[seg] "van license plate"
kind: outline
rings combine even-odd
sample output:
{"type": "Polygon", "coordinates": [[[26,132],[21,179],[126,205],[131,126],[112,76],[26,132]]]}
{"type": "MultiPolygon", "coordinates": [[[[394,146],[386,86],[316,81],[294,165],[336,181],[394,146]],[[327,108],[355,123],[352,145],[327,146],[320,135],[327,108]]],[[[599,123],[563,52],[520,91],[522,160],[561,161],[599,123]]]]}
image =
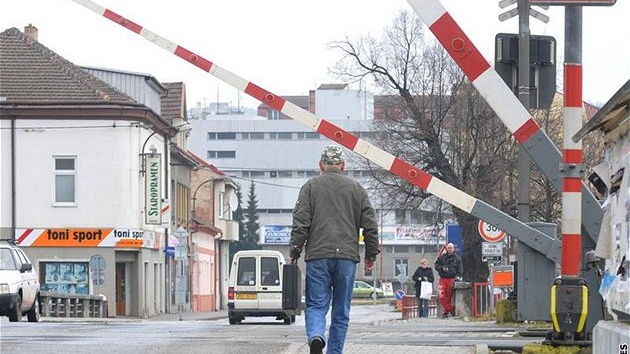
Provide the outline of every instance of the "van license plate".
{"type": "Polygon", "coordinates": [[[254,300],[257,299],[257,294],[255,293],[237,293],[236,295],[236,299],[254,300]]]}

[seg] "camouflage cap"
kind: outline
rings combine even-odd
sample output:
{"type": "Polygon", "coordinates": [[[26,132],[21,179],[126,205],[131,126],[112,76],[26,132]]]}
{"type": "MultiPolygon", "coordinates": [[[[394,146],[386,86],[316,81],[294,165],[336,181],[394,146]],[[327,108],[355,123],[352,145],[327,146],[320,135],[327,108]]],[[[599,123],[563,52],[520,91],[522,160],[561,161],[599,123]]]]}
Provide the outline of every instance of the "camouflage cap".
{"type": "Polygon", "coordinates": [[[324,164],[329,165],[340,165],[344,160],[344,156],[343,151],[340,146],[332,145],[328,145],[323,149],[320,161],[324,164]]]}

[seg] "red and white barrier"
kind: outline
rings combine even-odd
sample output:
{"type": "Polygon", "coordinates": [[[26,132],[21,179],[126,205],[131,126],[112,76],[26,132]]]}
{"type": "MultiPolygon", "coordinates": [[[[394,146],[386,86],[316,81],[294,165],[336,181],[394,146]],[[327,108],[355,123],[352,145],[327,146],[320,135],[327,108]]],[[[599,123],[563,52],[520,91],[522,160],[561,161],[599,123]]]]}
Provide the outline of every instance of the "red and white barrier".
{"type": "MultiPolygon", "coordinates": [[[[555,241],[547,235],[528,226],[464,192],[442,181],[428,173],[394,156],[364,140],[276,95],[248,81],[189,50],[151,31],[128,19],[89,0],[72,0],[75,2],[124,27],[214,76],[247,94],[309,127],[318,133],[362,156],[410,183],[417,186],[467,213],[484,220],[498,227],[514,226],[520,230],[528,230],[532,233],[538,235],[530,246],[552,259],[556,259],[559,252],[554,245],[555,241]]],[[[538,125],[530,118],[525,118],[525,113],[511,120],[510,124],[521,140],[527,140],[531,133],[539,130],[538,125]]],[[[485,67],[490,66],[479,62],[467,70],[475,76],[485,67]]],[[[513,95],[505,95],[499,99],[518,102],[513,95]]],[[[499,77],[495,74],[497,83],[502,83],[499,77]]],[[[494,76],[488,74],[488,80],[493,80],[494,76]]],[[[482,58],[476,51],[475,58],[482,58]]],[[[509,105],[504,105],[502,109],[507,110],[509,105]]],[[[489,87],[494,83],[484,83],[489,87]]],[[[460,43],[454,46],[459,49],[460,43]]]]}

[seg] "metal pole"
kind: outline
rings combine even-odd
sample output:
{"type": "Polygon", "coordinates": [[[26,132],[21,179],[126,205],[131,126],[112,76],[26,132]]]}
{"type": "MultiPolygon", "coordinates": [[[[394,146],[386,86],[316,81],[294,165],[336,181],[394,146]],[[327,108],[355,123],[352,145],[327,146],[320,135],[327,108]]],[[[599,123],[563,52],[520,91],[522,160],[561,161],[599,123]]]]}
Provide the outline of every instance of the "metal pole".
{"type": "Polygon", "coordinates": [[[582,125],[582,40],[582,6],[566,5],[565,10],[564,121],[562,161],[560,165],[562,181],[561,276],[555,279],[552,288],[551,316],[554,330],[551,339],[568,340],[586,340],[588,336],[585,326],[587,320],[589,304],[586,278],[580,278],[582,251],[581,223],[582,219],[582,184],[581,180],[582,148],[581,140],[574,143],[571,137],[575,135],[582,125]]]}
{"type": "MultiPolygon", "coordinates": [[[[518,0],[519,34],[518,77],[518,98],[525,108],[529,111],[531,107],[530,100],[530,39],[529,16],[529,0],[518,0]]],[[[530,221],[530,187],[531,161],[523,145],[519,145],[518,160],[518,188],[517,205],[518,219],[524,222],[530,221]]]]}
{"type": "Polygon", "coordinates": [[[488,262],[488,263],[490,278],[489,300],[490,306],[489,312],[491,313],[495,313],[494,294],[494,280],[493,273],[494,265],[492,262],[488,262]]]}
{"type": "Polygon", "coordinates": [[[561,172],[563,176],[562,203],[562,241],[561,270],[562,276],[575,277],[580,275],[582,248],[581,243],[582,187],[580,174],[582,162],[582,140],[574,143],[571,138],[582,127],[582,6],[565,6],[565,47],[564,54],[565,58],[564,71],[564,121],[563,158],[561,166],[561,172]]]}

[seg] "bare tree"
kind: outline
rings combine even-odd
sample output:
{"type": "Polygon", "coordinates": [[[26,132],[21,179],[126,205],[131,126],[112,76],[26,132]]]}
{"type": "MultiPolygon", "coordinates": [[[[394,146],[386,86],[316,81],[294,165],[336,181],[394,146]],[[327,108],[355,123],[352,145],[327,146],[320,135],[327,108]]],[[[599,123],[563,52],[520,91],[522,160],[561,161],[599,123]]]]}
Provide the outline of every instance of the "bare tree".
{"type": "MultiPolygon", "coordinates": [[[[394,155],[428,172],[447,183],[516,217],[517,163],[518,144],[441,46],[425,38],[426,29],[415,15],[402,11],[385,31],[382,39],[378,40],[368,35],[353,42],[349,39],[332,43],[331,47],[342,52],[343,56],[333,71],[341,78],[362,85],[374,84],[379,90],[376,105],[373,143],[394,155]]],[[[391,209],[417,209],[436,198],[426,192],[373,165],[368,161],[363,162],[371,170],[375,187],[385,192],[382,203],[391,209]]],[[[464,248],[465,279],[473,281],[486,281],[489,269],[481,261],[481,240],[476,231],[477,219],[452,206],[453,214],[462,228],[464,248]]],[[[531,220],[560,223],[561,214],[561,195],[534,165],[531,177],[531,220]]],[[[556,100],[550,110],[534,110],[533,115],[543,130],[553,139],[557,146],[561,146],[563,108],[561,98],[556,100]]],[[[602,153],[601,136],[584,141],[584,164],[587,168],[584,176],[602,153]]]]}
{"type": "MultiPolygon", "coordinates": [[[[365,85],[371,81],[381,90],[376,106],[382,109],[375,113],[375,144],[392,154],[422,169],[449,184],[494,205],[506,205],[503,186],[512,180],[505,173],[513,174],[514,148],[511,136],[497,119],[484,100],[470,84],[462,72],[439,44],[425,40],[425,28],[415,15],[402,11],[385,31],[382,41],[367,36],[352,43],[349,39],[332,43],[331,47],[342,52],[343,57],[333,71],[342,78],[365,85]]],[[[418,208],[431,197],[426,191],[366,162],[378,187],[387,189],[387,204],[391,208],[418,208]]],[[[464,249],[465,279],[473,281],[487,281],[488,267],[481,261],[481,240],[476,230],[476,218],[452,206],[453,213],[462,230],[464,249]]]]}

